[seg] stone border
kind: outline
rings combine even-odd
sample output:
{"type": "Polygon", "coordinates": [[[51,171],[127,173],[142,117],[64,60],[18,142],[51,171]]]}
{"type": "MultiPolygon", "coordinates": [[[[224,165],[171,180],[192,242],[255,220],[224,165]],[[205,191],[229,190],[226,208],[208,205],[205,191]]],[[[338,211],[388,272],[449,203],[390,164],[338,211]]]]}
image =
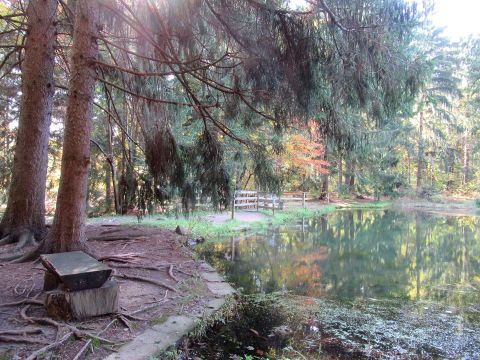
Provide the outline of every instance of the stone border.
{"type": "Polygon", "coordinates": [[[206,307],[203,312],[187,315],[172,315],[162,324],[155,325],[136,337],[131,341],[120,347],[116,353],[113,353],[104,358],[104,360],[145,360],[158,354],[171,346],[175,345],[186,335],[196,328],[200,320],[205,320],[215,314],[225,303],[227,297],[234,294],[235,290],[207,263],[202,263],[200,267],[202,271],[200,273],[201,278],[205,281],[209,291],[216,297],[208,302],[206,307]]]}

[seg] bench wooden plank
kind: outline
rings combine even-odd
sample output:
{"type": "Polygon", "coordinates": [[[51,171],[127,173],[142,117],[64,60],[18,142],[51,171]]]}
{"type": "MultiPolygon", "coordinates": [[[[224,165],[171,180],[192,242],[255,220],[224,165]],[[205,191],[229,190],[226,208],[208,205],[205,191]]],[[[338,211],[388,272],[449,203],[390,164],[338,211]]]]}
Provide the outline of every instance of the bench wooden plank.
{"type": "Polygon", "coordinates": [[[248,206],[254,207],[256,206],[256,202],[254,203],[242,203],[233,205],[237,208],[238,207],[250,207],[248,206]]]}
{"type": "Polygon", "coordinates": [[[110,275],[113,270],[82,251],[75,251],[69,252],[53,254],[47,254],[41,255],[41,260],[46,269],[56,276],[68,289],[73,291],[86,289],[97,288],[103,285],[110,275]]]}

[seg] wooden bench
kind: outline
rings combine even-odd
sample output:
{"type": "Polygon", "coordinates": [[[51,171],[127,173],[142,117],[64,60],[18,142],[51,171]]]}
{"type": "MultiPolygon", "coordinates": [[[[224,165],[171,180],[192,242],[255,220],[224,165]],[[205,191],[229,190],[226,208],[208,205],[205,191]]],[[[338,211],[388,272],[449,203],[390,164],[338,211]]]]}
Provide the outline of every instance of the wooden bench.
{"type": "Polygon", "coordinates": [[[112,269],[85,253],[80,251],[41,255],[41,261],[46,269],[44,287],[44,291],[53,290],[62,284],[67,290],[74,291],[101,287],[111,275],[112,269]]]}
{"type": "Polygon", "coordinates": [[[45,305],[48,315],[65,320],[80,319],[117,312],[118,308],[118,295],[119,291],[118,284],[114,281],[108,280],[113,270],[82,251],[75,251],[62,253],[41,255],[41,261],[46,269],[44,281],[44,290],[48,292],[45,301],[45,305]]]}

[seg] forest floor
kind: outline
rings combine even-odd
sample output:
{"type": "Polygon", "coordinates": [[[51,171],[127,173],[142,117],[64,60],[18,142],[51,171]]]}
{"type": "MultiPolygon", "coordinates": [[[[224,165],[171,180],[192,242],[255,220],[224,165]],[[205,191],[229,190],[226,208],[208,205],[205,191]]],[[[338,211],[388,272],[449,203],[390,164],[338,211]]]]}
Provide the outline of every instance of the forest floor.
{"type": "MultiPolygon", "coordinates": [[[[201,276],[205,271],[215,273],[209,265],[196,259],[193,252],[183,244],[189,239],[214,240],[243,229],[255,229],[260,227],[289,222],[302,217],[313,217],[342,208],[350,208],[418,210],[449,215],[479,215],[473,200],[446,196],[430,201],[413,198],[402,198],[393,202],[385,201],[376,202],[371,199],[349,199],[331,198],[329,202],[315,201],[308,202],[305,209],[297,204],[275,213],[266,210],[237,212],[235,220],[230,220],[230,212],[197,212],[187,218],[180,216],[155,215],[146,217],[137,225],[137,218],[132,216],[89,219],[87,230],[90,245],[96,254],[106,258],[105,263],[114,268],[115,277],[121,286],[119,314],[95,318],[88,321],[65,324],[49,321],[42,304],[44,267],[38,262],[3,265],[0,269],[0,281],[2,288],[0,295],[0,359],[24,359],[36,351],[52,344],[63,343],[54,350],[54,358],[67,359],[99,359],[118,350],[119,346],[138,336],[147,329],[166,322],[170,315],[201,313],[209,306],[210,300],[220,297],[211,291],[208,280],[201,276]],[[173,230],[179,225],[184,235],[176,234],[173,230]]],[[[43,353],[48,358],[48,350],[43,353]]]]}
{"type": "MultiPolygon", "coordinates": [[[[284,209],[277,211],[273,214],[271,210],[262,209],[258,211],[254,209],[235,211],[235,219],[231,219],[231,212],[227,210],[218,212],[212,211],[195,211],[188,216],[177,214],[155,214],[146,216],[139,222],[145,226],[158,227],[163,229],[172,230],[179,226],[192,238],[213,241],[236,234],[241,230],[254,230],[295,221],[302,218],[311,218],[326,214],[338,209],[384,209],[391,208],[408,211],[417,210],[445,215],[455,215],[474,216],[479,214],[479,210],[472,199],[452,196],[439,196],[429,200],[413,197],[403,197],[392,201],[387,199],[376,201],[372,197],[352,198],[343,198],[332,195],[328,201],[307,201],[305,209],[300,203],[287,203],[284,209]]],[[[88,219],[90,224],[100,223],[113,225],[138,223],[137,216],[105,216],[101,217],[88,219]]]]}
{"type": "Polygon", "coordinates": [[[87,233],[90,247],[114,270],[114,277],[120,285],[119,314],[93,318],[87,321],[63,323],[50,320],[43,306],[43,279],[44,269],[40,261],[17,264],[4,264],[0,270],[0,281],[2,288],[0,295],[0,359],[26,359],[36,351],[52,344],[60,344],[53,350],[53,357],[48,349],[37,358],[74,359],[100,359],[117,350],[119,346],[138,336],[148,328],[165,322],[170,315],[195,314],[203,313],[211,301],[222,297],[211,290],[209,281],[215,281],[218,285],[218,279],[210,280],[202,274],[216,275],[210,265],[195,259],[193,252],[183,245],[187,238],[171,231],[150,227],[111,224],[107,222],[87,226],[87,233]]]}

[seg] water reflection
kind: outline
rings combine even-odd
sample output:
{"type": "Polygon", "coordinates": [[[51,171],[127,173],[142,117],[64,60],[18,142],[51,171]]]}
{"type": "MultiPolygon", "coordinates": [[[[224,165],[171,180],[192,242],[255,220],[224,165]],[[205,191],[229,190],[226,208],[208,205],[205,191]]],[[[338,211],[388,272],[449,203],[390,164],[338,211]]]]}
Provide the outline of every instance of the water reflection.
{"type": "Polygon", "coordinates": [[[479,223],[476,217],[440,217],[418,212],[376,211],[341,211],[315,219],[304,220],[292,226],[281,226],[251,235],[246,235],[223,242],[208,245],[198,251],[226,275],[229,281],[244,289],[246,293],[270,292],[280,290],[291,290],[300,295],[353,299],[359,297],[425,299],[443,300],[453,304],[478,303],[480,284],[480,252],[479,223]]]}

